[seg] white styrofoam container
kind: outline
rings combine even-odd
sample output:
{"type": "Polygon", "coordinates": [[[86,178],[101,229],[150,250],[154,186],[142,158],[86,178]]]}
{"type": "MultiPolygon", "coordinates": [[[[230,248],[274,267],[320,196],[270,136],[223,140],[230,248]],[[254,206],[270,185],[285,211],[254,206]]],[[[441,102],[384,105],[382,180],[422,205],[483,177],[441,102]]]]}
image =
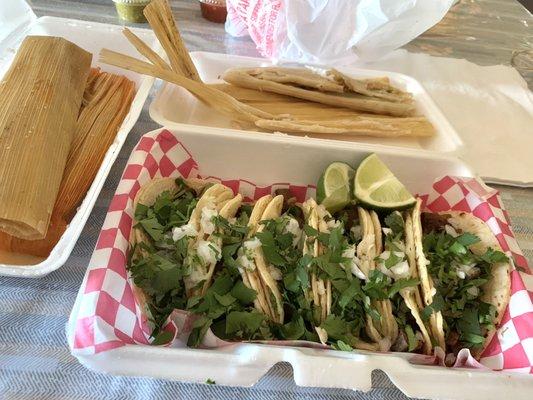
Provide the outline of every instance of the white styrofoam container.
{"type": "MultiPolygon", "coordinates": [[[[461,148],[462,142],[459,136],[423,87],[419,82],[409,76],[397,73],[348,67],[339,67],[340,71],[352,77],[367,78],[388,76],[394,85],[413,94],[417,108],[421,114],[425,115],[436,128],[436,135],[428,138],[410,138],[406,137],[392,138],[377,138],[362,136],[349,136],[347,140],[351,142],[377,144],[375,145],[408,148],[446,153],[454,152],[461,148]]],[[[163,126],[172,127],[180,125],[194,125],[229,129],[233,131],[243,131],[236,128],[229,117],[212,109],[200,101],[186,90],[174,84],[164,83],[156,95],[150,106],[150,117],[163,126]]],[[[267,66],[272,64],[265,59],[204,52],[191,52],[191,56],[203,81],[207,83],[223,83],[219,76],[229,68],[240,67],[267,66]]],[[[339,140],[339,135],[325,135],[319,135],[322,140],[339,140]]],[[[215,129],[212,133],[220,133],[221,129],[215,129]]],[[[297,64],[286,64],[292,66],[297,64]]]]}
{"type": "MultiPolygon", "coordinates": [[[[485,400],[491,398],[529,399],[533,388],[533,377],[528,375],[467,369],[448,369],[443,367],[412,365],[400,354],[356,353],[245,343],[241,343],[218,349],[194,349],[178,346],[169,348],[134,345],[128,345],[94,355],[75,353],[78,360],[89,369],[119,375],[146,376],[188,382],[203,383],[209,378],[215,380],[217,384],[236,386],[252,386],[276,363],[284,361],[292,365],[296,384],[302,386],[345,388],[366,391],[371,390],[371,374],[374,369],[383,370],[397,387],[409,396],[417,397],[474,400],[485,400]]],[[[259,185],[267,185],[273,182],[290,182],[296,184],[308,184],[316,181],[325,166],[334,161],[344,161],[355,165],[371,152],[376,152],[389,166],[412,193],[425,193],[435,179],[444,175],[474,176],[472,169],[454,157],[408,149],[377,148],[369,144],[357,144],[348,147],[342,142],[303,141],[296,137],[276,135],[243,135],[239,133],[223,131],[216,135],[206,128],[182,125],[170,128],[199,164],[199,173],[204,176],[211,175],[226,179],[237,178],[246,179],[259,185]]],[[[80,300],[85,283],[82,284],[67,325],[68,344],[73,348],[75,324],[80,311],[80,300]]]]}
{"type": "MultiPolygon", "coordinates": [[[[4,259],[10,257],[9,263],[0,264],[0,275],[27,277],[41,277],[62,266],[69,256],[88,218],[108,174],[128,134],[137,120],[155,79],[99,63],[98,54],[103,47],[134,56],[137,55],[136,51],[121,34],[122,27],[113,25],[51,17],[36,18],[30,7],[22,0],[11,0],[0,3],[0,80],[8,69],[22,40],[28,35],[42,35],[63,37],[93,54],[92,66],[99,66],[102,70],[124,75],[136,83],[136,93],[131,108],[106,154],[99,170],[86,196],[63,235],[46,260],[29,257],[3,255],[4,259]]],[[[157,42],[152,32],[144,29],[132,29],[135,33],[151,46],[157,46],[157,42]]]]}

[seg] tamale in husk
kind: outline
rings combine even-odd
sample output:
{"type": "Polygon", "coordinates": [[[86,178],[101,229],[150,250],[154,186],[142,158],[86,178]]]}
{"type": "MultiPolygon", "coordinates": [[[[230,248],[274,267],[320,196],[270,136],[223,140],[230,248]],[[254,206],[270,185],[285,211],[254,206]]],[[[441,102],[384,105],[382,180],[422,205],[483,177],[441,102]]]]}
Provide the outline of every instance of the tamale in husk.
{"type": "Polygon", "coordinates": [[[22,43],[10,68],[3,79],[0,89],[0,230],[23,239],[32,240],[43,239],[46,234],[72,141],[92,58],[91,54],[62,38],[52,37],[29,36],[22,43]]]}
{"type": "MultiPolygon", "coordinates": [[[[14,253],[30,254],[35,256],[47,257],[60,238],[77,208],[83,200],[96,175],[106,153],[130,108],[135,92],[135,84],[125,77],[103,72],[98,69],[91,69],[83,97],[83,102],[76,125],[76,130],[55,205],[46,237],[42,240],[30,241],[21,239],[0,233],[0,249],[14,253]]],[[[4,258],[0,255],[0,261],[4,258]]]]}

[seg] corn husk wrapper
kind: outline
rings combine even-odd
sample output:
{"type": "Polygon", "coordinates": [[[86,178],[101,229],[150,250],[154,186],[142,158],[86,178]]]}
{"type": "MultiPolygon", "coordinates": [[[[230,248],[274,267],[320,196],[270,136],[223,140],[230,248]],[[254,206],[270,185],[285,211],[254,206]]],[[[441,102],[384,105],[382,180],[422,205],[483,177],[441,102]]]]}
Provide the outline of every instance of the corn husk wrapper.
{"type": "MultiPolygon", "coordinates": [[[[62,235],[76,210],[84,198],[95,177],[109,147],[112,143],[125,117],[129,111],[135,92],[135,86],[133,82],[124,77],[100,71],[99,69],[91,69],[83,97],[83,102],[76,126],[76,130],[46,236],[44,239],[31,241],[13,237],[4,233],[0,233],[0,249],[15,253],[29,254],[40,257],[47,257],[62,235]]],[[[0,256],[0,261],[4,258],[0,256]]]]}
{"type": "Polygon", "coordinates": [[[24,40],[0,87],[0,177],[0,230],[23,239],[36,240],[45,237],[74,134],[85,85],[89,72],[92,55],[62,38],[31,36],[24,40]]]}

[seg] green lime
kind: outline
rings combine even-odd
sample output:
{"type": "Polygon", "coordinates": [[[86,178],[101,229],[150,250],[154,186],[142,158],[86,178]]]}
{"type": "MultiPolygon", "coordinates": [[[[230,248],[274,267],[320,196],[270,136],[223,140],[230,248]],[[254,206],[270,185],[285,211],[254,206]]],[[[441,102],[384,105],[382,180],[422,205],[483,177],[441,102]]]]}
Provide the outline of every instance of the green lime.
{"type": "Polygon", "coordinates": [[[380,160],[376,154],[372,154],[363,160],[359,166],[355,175],[354,186],[354,194],[357,200],[369,207],[375,209],[398,209],[407,208],[413,205],[417,201],[405,187],[393,174],[385,164],[380,160]]]}
{"type": "Polygon", "coordinates": [[[354,175],[354,171],[348,164],[341,162],[334,162],[327,167],[321,176],[317,184],[317,199],[318,203],[323,205],[331,213],[338,211],[345,207],[351,201],[351,196],[350,183],[354,175]]]}

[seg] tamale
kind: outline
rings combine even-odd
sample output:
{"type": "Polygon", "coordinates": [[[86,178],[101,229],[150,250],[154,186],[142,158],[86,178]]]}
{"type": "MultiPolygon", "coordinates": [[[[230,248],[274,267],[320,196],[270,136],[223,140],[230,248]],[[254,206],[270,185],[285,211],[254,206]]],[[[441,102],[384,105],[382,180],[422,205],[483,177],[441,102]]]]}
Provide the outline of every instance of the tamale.
{"type": "Polygon", "coordinates": [[[29,36],[22,43],[10,68],[7,72],[0,87],[0,182],[0,230],[20,238],[31,240],[43,239],[46,234],[73,137],[92,58],[91,54],[62,38],[52,37],[29,36]]]}
{"type": "MultiPolygon", "coordinates": [[[[48,231],[44,239],[32,241],[12,237],[6,234],[0,233],[0,249],[12,253],[27,254],[46,258],[65,230],[76,209],[82,201],[93,181],[108,149],[112,143],[125,117],[129,111],[135,92],[135,84],[125,77],[102,72],[98,69],[91,69],[83,97],[83,104],[76,125],[76,130],[57,198],[53,211],[48,231]]],[[[0,261],[4,258],[0,252],[0,261]]]]}

